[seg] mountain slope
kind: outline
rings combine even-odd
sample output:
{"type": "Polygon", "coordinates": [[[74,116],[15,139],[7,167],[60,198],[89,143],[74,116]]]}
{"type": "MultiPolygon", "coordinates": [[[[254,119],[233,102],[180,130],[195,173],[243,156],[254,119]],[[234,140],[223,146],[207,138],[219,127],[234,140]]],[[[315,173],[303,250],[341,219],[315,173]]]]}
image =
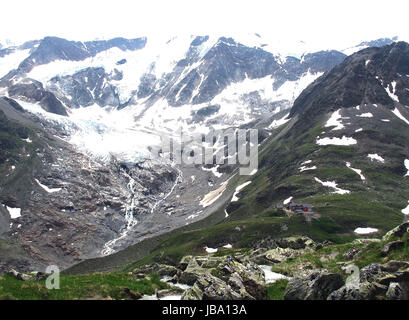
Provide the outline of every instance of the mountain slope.
{"type": "Polygon", "coordinates": [[[268,236],[280,237],[295,234],[308,235],[316,240],[329,240],[342,243],[360,236],[359,229],[368,230],[378,237],[406,219],[409,196],[409,184],[407,163],[409,158],[409,109],[406,104],[408,70],[406,62],[409,57],[408,44],[400,42],[384,47],[366,49],[355,54],[311,84],[296,100],[286,123],[272,130],[272,135],[260,145],[259,170],[254,176],[240,178],[231,182],[233,187],[251,181],[237,194],[238,200],[225,202],[224,207],[207,219],[155,240],[160,245],[149,245],[143,242],[115,255],[75,266],[70,272],[81,272],[95,270],[111,270],[139,260],[138,265],[155,261],[175,264],[186,253],[203,254],[205,246],[217,248],[229,243],[236,248],[247,248],[255,242],[268,236]],[[297,202],[312,203],[314,212],[311,216],[286,214],[275,209],[276,205],[291,197],[297,202]]]}

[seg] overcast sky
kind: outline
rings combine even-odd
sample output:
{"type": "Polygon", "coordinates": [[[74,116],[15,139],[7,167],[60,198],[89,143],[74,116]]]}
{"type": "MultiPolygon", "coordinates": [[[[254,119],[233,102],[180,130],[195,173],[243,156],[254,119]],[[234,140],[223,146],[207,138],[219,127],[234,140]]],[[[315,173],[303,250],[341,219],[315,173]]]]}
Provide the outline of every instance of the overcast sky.
{"type": "Polygon", "coordinates": [[[407,19],[408,9],[407,0],[370,1],[354,0],[331,1],[319,0],[299,1],[231,0],[152,0],[146,1],[130,0],[36,0],[15,0],[2,3],[0,23],[0,39],[10,39],[16,41],[41,38],[47,35],[53,35],[75,40],[91,40],[97,38],[109,38],[117,36],[130,37],[145,36],[165,37],[181,34],[206,34],[213,33],[229,35],[247,32],[257,32],[266,38],[300,40],[324,44],[328,47],[344,47],[355,44],[361,41],[397,35],[404,39],[409,39],[409,24],[407,19]]]}

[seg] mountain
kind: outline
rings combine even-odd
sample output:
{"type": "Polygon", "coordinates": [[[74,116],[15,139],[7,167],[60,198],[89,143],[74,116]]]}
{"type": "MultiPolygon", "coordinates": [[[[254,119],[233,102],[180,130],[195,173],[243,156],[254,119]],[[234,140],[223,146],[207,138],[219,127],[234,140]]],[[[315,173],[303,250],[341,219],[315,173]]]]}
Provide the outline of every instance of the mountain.
{"type": "MultiPolygon", "coordinates": [[[[405,129],[407,116],[406,43],[400,43],[380,48],[370,48],[349,57],[338,51],[322,51],[305,54],[300,58],[280,56],[259,46],[248,46],[227,37],[195,36],[174,38],[163,44],[144,38],[77,42],[51,37],[0,50],[0,61],[7,61],[2,67],[0,84],[3,131],[0,194],[2,231],[2,271],[16,265],[22,270],[41,269],[53,262],[65,268],[81,261],[94,267],[92,258],[107,256],[100,267],[106,269],[143,258],[149,259],[162,254],[161,247],[168,246],[174,250],[169,258],[165,253],[162,258],[175,261],[182,251],[201,252],[204,244],[209,246],[228,241],[243,247],[272,231],[289,235],[301,231],[318,240],[329,239],[340,241],[354,237],[355,228],[368,224],[382,232],[395,226],[403,219],[401,211],[407,198],[404,160],[408,158],[405,129]],[[259,129],[260,153],[259,171],[250,177],[235,175],[237,168],[225,164],[213,166],[179,166],[160,155],[160,134],[171,135],[178,128],[206,133],[212,128],[259,129]],[[318,212],[310,227],[301,217],[274,217],[276,204],[291,196],[298,200],[311,202],[318,212]],[[327,186],[336,184],[336,188],[329,189],[350,191],[353,201],[346,195],[327,196],[327,186]],[[328,141],[356,142],[357,146],[322,146],[328,141]],[[362,196],[376,200],[378,204],[359,202],[362,196]],[[324,125],[328,122],[337,126],[335,132],[324,125]],[[300,171],[300,167],[310,168],[307,161],[318,168],[300,171]],[[186,242],[184,230],[192,236],[192,241],[186,242]],[[230,203],[233,194],[240,199],[230,203]]],[[[221,148],[225,144],[216,139],[215,147],[221,148]]]]}
{"type": "Polygon", "coordinates": [[[355,46],[351,47],[341,50],[344,54],[349,55],[350,55],[366,48],[371,47],[380,47],[388,45],[393,43],[399,41],[399,37],[395,36],[394,37],[388,38],[381,38],[374,40],[368,41],[364,41],[355,46]]]}
{"type": "Polygon", "coordinates": [[[408,166],[409,158],[409,111],[406,105],[409,45],[403,41],[386,46],[362,50],[347,58],[340,64],[317,79],[302,92],[281,125],[272,127],[271,135],[262,142],[260,147],[258,172],[251,176],[234,177],[229,181],[227,201],[223,199],[217,211],[202,220],[164,235],[140,243],[107,257],[88,260],[69,269],[68,273],[87,273],[95,271],[107,271],[122,270],[156,262],[177,265],[185,254],[200,255],[205,253],[204,248],[221,248],[229,243],[238,253],[254,247],[259,242],[269,237],[279,238],[302,234],[318,241],[331,241],[336,244],[343,244],[364,237],[379,237],[407,219],[409,194],[408,166]],[[279,210],[275,206],[291,200],[312,205],[313,214],[296,214],[279,210]],[[233,192],[237,199],[232,200],[233,192]]]}

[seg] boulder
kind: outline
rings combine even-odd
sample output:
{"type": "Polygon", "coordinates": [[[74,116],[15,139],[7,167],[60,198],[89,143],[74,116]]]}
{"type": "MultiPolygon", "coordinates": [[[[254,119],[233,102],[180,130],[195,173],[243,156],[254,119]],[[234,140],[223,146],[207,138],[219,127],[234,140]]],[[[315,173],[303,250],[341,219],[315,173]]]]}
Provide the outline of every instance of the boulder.
{"type": "Polygon", "coordinates": [[[349,249],[343,256],[344,259],[348,260],[352,260],[356,255],[357,254],[358,254],[360,250],[354,247],[353,247],[349,249]]]}
{"type": "Polygon", "coordinates": [[[231,286],[226,283],[220,279],[212,275],[208,274],[204,274],[196,281],[192,288],[185,291],[182,295],[181,300],[241,300],[246,298],[248,296],[244,296],[237,292],[232,289],[231,286]]]}
{"type": "Polygon", "coordinates": [[[381,265],[379,264],[373,263],[366,266],[360,270],[360,282],[370,282],[375,281],[373,280],[381,275],[381,265]]]}
{"type": "Polygon", "coordinates": [[[382,285],[376,282],[364,282],[360,284],[359,289],[360,296],[362,300],[383,300],[388,288],[388,286],[382,285]]]}
{"type": "MultiPolygon", "coordinates": [[[[183,258],[179,265],[179,266],[183,266],[183,271],[177,274],[178,278],[178,282],[192,286],[203,274],[209,274],[211,271],[211,269],[204,268],[200,266],[196,258],[197,257],[188,256],[183,258]]],[[[200,260],[200,263],[203,264],[203,260],[200,260]]]]}
{"type": "Polygon", "coordinates": [[[404,293],[402,287],[398,284],[400,283],[393,282],[391,284],[390,282],[388,289],[386,293],[386,297],[390,300],[404,300],[403,297],[404,293]]]}
{"type": "Polygon", "coordinates": [[[140,276],[141,275],[145,275],[153,273],[156,273],[163,277],[164,276],[168,276],[173,277],[177,272],[178,271],[176,267],[168,265],[155,263],[151,265],[146,265],[142,267],[134,269],[132,273],[140,276]]]}
{"type": "Polygon", "coordinates": [[[6,273],[14,277],[19,280],[26,281],[39,281],[43,280],[47,278],[47,274],[46,274],[42,272],[35,271],[28,273],[22,273],[17,271],[13,269],[11,269],[6,273]]]}
{"type": "Polygon", "coordinates": [[[382,250],[381,253],[382,256],[386,256],[391,252],[395,250],[397,250],[403,248],[404,244],[404,242],[399,240],[395,241],[393,241],[386,244],[385,245],[382,250]]]}
{"type": "Polygon", "coordinates": [[[396,272],[401,269],[404,269],[409,268],[409,262],[403,261],[392,260],[380,266],[381,270],[385,272],[396,272]]]}
{"type": "Polygon", "coordinates": [[[396,227],[390,231],[385,234],[382,239],[384,241],[390,241],[394,238],[399,238],[403,236],[404,234],[408,232],[409,226],[409,221],[408,221],[396,227]]]}
{"type": "Polygon", "coordinates": [[[184,292],[183,289],[177,288],[171,288],[173,289],[168,289],[158,290],[156,293],[157,298],[161,299],[162,298],[168,296],[174,296],[182,294],[184,292]]]}
{"type": "Polygon", "coordinates": [[[333,292],[328,296],[327,300],[383,300],[388,287],[375,282],[369,282],[365,281],[367,282],[360,283],[358,287],[350,286],[344,286],[333,292]]]}
{"type": "Polygon", "coordinates": [[[292,278],[288,284],[286,290],[284,300],[326,300],[329,295],[334,291],[342,287],[344,283],[342,276],[338,274],[332,273],[314,272],[306,278],[292,278]]]}
{"type": "Polygon", "coordinates": [[[359,292],[359,288],[347,286],[344,286],[333,292],[328,296],[327,300],[361,300],[361,297],[359,292]]]}
{"type": "Polygon", "coordinates": [[[308,237],[304,236],[292,236],[294,237],[289,237],[280,239],[276,239],[275,241],[278,247],[283,248],[289,248],[295,250],[303,249],[308,248],[314,248],[316,244],[313,240],[308,237]]]}
{"type": "Polygon", "coordinates": [[[293,249],[287,248],[276,248],[266,252],[264,255],[267,260],[273,263],[280,263],[284,262],[289,258],[291,258],[297,256],[297,252],[293,249]]]}
{"type": "Polygon", "coordinates": [[[131,300],[138,300],[138,299],[142,298],[142,294],[138,293],[140,292],[135,292],[131,290],[127,287],[124,287],[120,288],[124,294],[125,295],[131,300]]]}

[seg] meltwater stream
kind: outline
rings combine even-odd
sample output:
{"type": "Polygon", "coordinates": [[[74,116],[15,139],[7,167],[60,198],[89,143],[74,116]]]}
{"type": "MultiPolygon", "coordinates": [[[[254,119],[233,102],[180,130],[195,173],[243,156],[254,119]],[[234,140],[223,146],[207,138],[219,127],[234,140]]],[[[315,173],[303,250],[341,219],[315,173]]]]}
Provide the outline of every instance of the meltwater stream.
{"type": "MultiPolygon", "coordinates": [[[[129,205],[127,205],[126,210],[125,216],[126,226],[117,238],[111,240],[106,243],[101,251],[101,255],[105,256],[111,254],[115,252],[115,247],[118,242],[127,237],[128,234],[138,222],[135,218],[133,214],[135,206],[135,181],[125,170],[121,169],[121,171],[124,175],[128,177],[129,181],[127,187],[131,192],[131,201],[129,205]]],[[[167,199],[172,193],[179,182],[183,180],[183,174],[181,170],[175,167],[178,172],[178,176],[175,181],[169,192],[162,198],[155,202],[151,209],[151,213],[153,213],[160,203],[167,199]]]]}
{"type": "Polygon", "coordinates": [[[111,240],[107,242],[101,252],[103,256],[111,254],[115,252],[114,248],[117,242],[126,237],[131,229],[136,225],[138,221],[134,217],[133,213],[135,206],[135,181],[125,170],[121,169],[121,171],[124,175],[128,177],[129,181],[127,187],[131,192],[131,201],[129,205],[127,205],[125,215],[126,227],[121,233],[119,237],[111,240]]]}

